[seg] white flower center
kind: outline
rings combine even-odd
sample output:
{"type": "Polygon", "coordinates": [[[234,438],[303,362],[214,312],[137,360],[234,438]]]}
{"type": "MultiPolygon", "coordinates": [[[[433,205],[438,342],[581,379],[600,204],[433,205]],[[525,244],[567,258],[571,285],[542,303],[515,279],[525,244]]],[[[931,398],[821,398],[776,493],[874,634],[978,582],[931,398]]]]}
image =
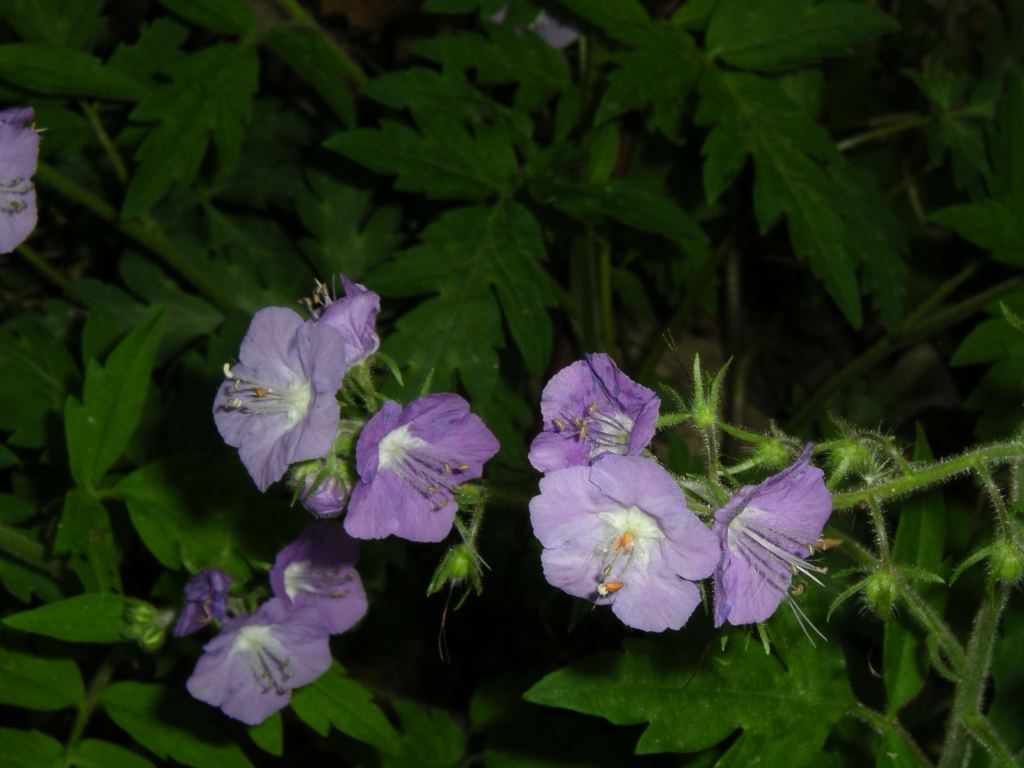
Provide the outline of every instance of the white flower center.
{"type": "Polygon", "coordinates": [[[635,505],[630,507],[599,513],[597,517],[606,524],[606,537],[595,553],[599,559],[601,568],[596,589],[599,596],[603,597],[618,591],[624,584],[627,573],[635,567],[645,569],[649,561],[649,550],[652,543],[666,537],[656,519],[635,505]]]}
{"type": "Polygon", "coordinates": [[[411,424],[406,424],[388,433],[380,442],[378,448],[378,469],[394,469],[401,466],[410,452],[428,445],[427,441],[410,434],[411,424]]]}
{"type": "Polygon", "coordinates": [[[274,634],[274,625],[249,625],[239,630],[229,654],[243,653],[253,675],[265,693],[272,690],[282,696],[288,688],[286,684],[293,674],[290,668],[291,662],[284,647],[274,634]]]}
{"type": "Polygon", "coordinates": [[[289,382],[284,385],[269,384],[231,369],[225,364],[224,371],[226,378],[232,382],[232,388],[239,395],[226,401],[223,407],[249,414],[261,415],[285,413],[289,428],[307,418],[314,393],[311,380],[304,378],[297,378],[289,371],[289,382]]]}
{"type": "Polygon", "coordinates": [[[306,573],[311,563],[308,560],[291,562],[285,569],[283,576],[285,591],[289,599],[294,603],[299,592],[307,588],[306,573]]]}

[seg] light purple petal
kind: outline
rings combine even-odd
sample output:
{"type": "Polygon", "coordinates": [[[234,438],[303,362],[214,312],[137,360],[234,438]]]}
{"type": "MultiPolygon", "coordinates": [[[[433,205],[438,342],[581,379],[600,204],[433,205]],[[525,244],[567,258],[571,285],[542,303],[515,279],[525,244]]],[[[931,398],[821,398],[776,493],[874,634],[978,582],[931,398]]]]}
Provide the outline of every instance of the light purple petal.
{"type": "Polygon", "coordinates": [[[586,467],[573,467],[546,475],[540,482],[540,495],[534,497],[529,504],[531,522],[535,535],[545,548],[556,548],[575,538],[589,528],[602,525],[596,513],[612,510],[620,506],[615,500],[607,496],[591,479],[591,470],[586,467]]]}
{"type": "Polygon", "coordinates": [[[339,515],[345,510],[350,490],[349,486],[339,477],[327,469],[320,473],[314,471],[307,474],[303,480],[303,488],[300,494],[300,500],[307,510],[320,517],[330,517],[339,515]]]}
{"type": "Polygon", "coordinates": [[[318,324],[330,326],[340,334],[344,343],[344,356],[346,367],[354,366],[379,349],[380,340],[375,330],[375,320],[380,308],[380,296],[359,284],[353,283],[342,275],[342,280],[346,295],[330,302],[317,319],[318,324]]]}
{"type": "Polygon", "coordinates": [[[680,629],[701,602],[699,590],[695,584],[676,575],[660,558],[652,558],[651,566],[646,570],[635,573],[614,596],[611,609],[626,625],[646,631],[659,632],[669,629],[680,629]]]}
{"type": "Polygon", "coordinates": [[[219,569],[204,569],[190,579],[184,589],[186,602],[172,635],[179,637],[185,636],[200,629],[216,619],[224,622],[227,597],[233,578],[219,569]]]}
{"type": "Polygon", "coordinates": [[[398,402],[390,400],[385,402],[381,408],[367,423],[358,437],[356,450],[357,462],[357,469],[364,483],[372,482],[378,468],[378,448],[382,439],[399,425],[399,420],[402,414],[402,407],[398,402]]]}
{"type": "Polygon", "coordinates": [[[22,123],[32,119],[34,115],[32,108],[14,108],[0,112],[0,253],[9,253],[26,239],[35,228],[38,217],[35,186],[31,181],[37,167],[40,140],[40,136],[32,127],[23,127],[22,123]]]}
{"type": "Polygon", "coordinates": [[[571,25],[561,23],[542,10],[530,27],[537,34],[550,46],[558,50],[563,50],[577,40],[579,36],[579,31],[571,25]]]}
{"type": "Polygon", "coordinates": [[[304,321],[296,311],[282,307],[267,307],[255,313],[240,347],[239,360],[254,377],[270,384],[285,385],[303,368],[295,338],[304,321]]]}

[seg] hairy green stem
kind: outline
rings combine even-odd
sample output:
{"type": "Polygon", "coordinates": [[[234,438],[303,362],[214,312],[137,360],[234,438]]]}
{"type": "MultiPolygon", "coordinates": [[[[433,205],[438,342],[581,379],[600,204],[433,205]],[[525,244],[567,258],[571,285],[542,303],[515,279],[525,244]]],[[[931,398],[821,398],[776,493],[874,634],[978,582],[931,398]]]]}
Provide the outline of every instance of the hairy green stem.
{"type": "Polygon", "coordinates": [[[44,546],[34,539],[27,536],[17,528],[0,523],[0,550],[23,563],[54,577],[59,576],[59,564],[48,557],[44,546]]]}
{"type": "Polygon", "coordinates": [[[1010,747],[1003,740],[995,730],[990,721],[982,715],[977,713],[964,718],[963,723],[964,727],[974,740],[989,752],[998,765],[1013,768],[1019,767],[1020,763],[1010,747]]]}
{"type": "Polygon", "coordinates": [[[887,569],[891,561],[891,551],[885,519],[881,506],[874,497],[869,497],[868,502],[871,513],[871,517],[875,533],[877,549],[880,555],[883,566],[887,569]]]}
{"type": "MultiPolygon", "coordinates": [[[[967,754],[974,734],[966,721],[974,720],[970,725],[984,737],[984,733],[978,726],[977,717],[981,714],[986,684],[990,669],[1001,616],[1007,604],[1010,592],[1008,587],[1002,586],[995,601],[984,598],[975,617],[967,645],[965,662],[961,678],[956,687],[952,709],[946,731],[946,739],[937,768],[952,768],[962,765],[967,754]]],[[[993,730],[990,736],[998,739],[993,730]]]]}
{"type": "Polygon", "coordinates": [[[864,374],[894,351],[937,332],[966,318],[985,307],[989,303],[1024,287],[1024,276],[1017,276],[950,307],[936,312],[921,320],[906,324],[903,330],[894,336],[880,340],[821,385],[811,397],[800,407],[787,426],[787,432],[798,433],[807,427],[833,395],[851,382],[860,379],[864,374]]]}
{"type": "MultiPolygon", "coordinates": [[[[1010,531],[1010,515],[1007,509],[1001,493],[991,475],[980,461],[975,461],[973,469],[977,474],[981,483],[987,494],[996,512],[997,530],[1000,536],[1007,536],[1010,531]]],[[[1010,461],[1011,467],[1018,462],[1010,461]]]]}
{"type": "Polygon", "coordinates": [[[91,716],[99,704],[103,692],[110,683],[114,672],[124,655],[120,648],[114,648],[106,657],[92,679],[83,699],[79,704],[75,720],[65,748],[68,757],[81,739],[91,716]]]}
{"type": "Polygon", "coordinates": [[[923,628],[937,638],[944,648],[953,670],[959,675],[963,674],[967,662],[964,649],[961,643],[938,612],[918,593],[898,570],[894,570],[893,574],[901,597],[914,617],[923,628]]]}
{"type": "Polygon", "coordinates": [[[928,116],[915,115],[901,121],[870,130],[836,143],[837,149],[841,152],[845,152],[863,144],[890,136],[894,134],[923,126],[930,120],[928,116]]]}
{"type": "Polygon", "coordinates": [[[341,65],[345,72],[357,85],[361,85],[369,79],[359,66],[349,55],[319,24],[314,17],[305,10],[297,0],[277,0],[278,4],[283,8],[302,26],[310,30],[325,40],[329,45],[329,49],[334,57],[341,65]]]}
{"type": "Polygon", "coordinates": [[[49,264],[32,248],[24,242],[17,246],[16,250],[20,256],[43,276],[55,286],[66,293],[70,293],[70,282],[60,273],[49,264]]]}
{"type": "Polygon", "coordinates": [[[932,768],[933,765],[912,737],[903,727],[895,716],[889,717],[858,702],[847,710],[847,714],[866,723],[879,734],[888,734],[897,738],[905,744],[917,768],[932,768]]]}
{"type": "Polygon", "coordinates": [[[1024,444],[1014,442],[994,444],[968,452],[959,456],[938,462],[918,471],[863,489],[833,495],[833,507],[837,510],[856,506],[868,502],[872,498],[880,502],[892,499],[940,482],[973,469],[976,462],[999,464],[1009,463],[1024,456],[1024,444]]]}
{"type": "Polygon", "coordinates": [[[100,218],[117,227],[122,232],[153,252],[223,312],[228,315],[242,310],[231,294],[200,269],[166,237],[158,223],[151,218],[144,223],[136,220],[123,220],[115,209],[80,185],[44,163],[40,163],[36,175],[38,179],[56,189],[100,218]]]}

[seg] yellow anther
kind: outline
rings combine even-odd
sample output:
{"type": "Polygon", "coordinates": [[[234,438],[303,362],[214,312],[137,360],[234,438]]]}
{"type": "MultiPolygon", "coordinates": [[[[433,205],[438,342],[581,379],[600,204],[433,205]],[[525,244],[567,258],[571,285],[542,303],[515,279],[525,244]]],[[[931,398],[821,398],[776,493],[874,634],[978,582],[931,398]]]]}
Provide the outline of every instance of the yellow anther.
{"type": "Polygon", "coordinates": [[[470,468],[470,465],[462,463],[458,465],[457,469],[461,471],[463,471],[470,468]]]}
{"type": "Polygon", "coordinates": [[[597,409],[597,405],[596,401],[592,401],[589,405],[587,409],[588,415],[593,415],[597,409]]]}
{"type": "Polygon", "coordinates": [[[450,474],[451,472],[451,468],[449,464],[450,463],[444,462],[443,465],[446,473],[450,474]]]}
{"type": "Polygon", "coordinates": [[[603,596],[619,591],[623,586],[623,582],[603,582],[602,584],[598,585],[597,590],[600,595],[603,596]]]}
{"type": "Polygon", "coordinates": [[[224,363],[223,367],[223,371],[224,375],[227,379],[233,379],[233,374],[230,367],[228,363],[224,363]]]}
{"type": "Polygon", "coordinates": [[[804,586],[802,583],[797,585],[791,590],[793,595],[798,596],[804,591],[804,586]]]}
{"type": "Polygon", "coordinates": [[[617,552],[620,548],[628,552],[632,552],[634,548],[632,543],[636,536],[631,532],[627,531],[617,540],[612,552],[617,552]]]}
{"type": "Polygon", "coordinates": [[[434,507],[435,510],[439,510],[446,506],[448,504],[448,500],[444,499],[438,504],[434,507]]]}
{"type": "Polygon", "coordinates": [[[565,422],[557,418],[553,418],[552,421],[556,428],[561,431],[566,429],[566,425],[565,422]]]}

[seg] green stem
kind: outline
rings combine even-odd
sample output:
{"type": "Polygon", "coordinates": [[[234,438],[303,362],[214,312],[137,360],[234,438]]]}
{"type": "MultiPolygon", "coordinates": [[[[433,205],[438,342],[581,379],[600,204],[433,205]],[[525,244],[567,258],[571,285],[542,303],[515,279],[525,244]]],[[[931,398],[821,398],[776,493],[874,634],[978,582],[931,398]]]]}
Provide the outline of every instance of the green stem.
{"type": "Polygon", "coordinates": [[[335,59],[339,62],[346,73],[356,84],[361,85],[369,79],[359,66],[349,55],[319,24],[314,17],[303,8],[297,0],[277,0],[280,6],[287,10],[298,23],[321,37],[329,44],[329,48],[335,59]]]}
{"type": "Polygon", "coordinates": [[[985,307],[988,303],[1024,287],[1024,276],[1018,276],[923,319],[906,325],[902,331],[892,337],[881,339],[824,383],[801,407],[790,421],[786,431],[797,434],[807,427],[833,395],[852,381],[860,379],[874,366],[894,351],[939,331],[962,320],[985,307]]]}
{"type": "Polygon", "coordinates": [[[94,107],[83,100],[79,100],[80,107],[113,167],[116,174],[122,184],[126,184],[128,179],[128,173],[123,161],[116,147],[102,124],[94,107]]]}
{"type": "Polygon", "coordinates": [[[48,557],[44,546],[34,539],[27,536],[18,529],[4,524],[0,524],[0,551],[5,553],[34,568],[54,577],[59,576],[59,564],[48,557]]]}
{"type": "Polygon", "coordinates": [[[612,358],[619,359],[615,335],[615,319],[613,306],[612,283],[611,249],[606,241],[599,245],[598,263],[599,273],[600,307],[600,319],[604,340],[604,349],[612,358]]]}
{"type": "Polygon", "coordinates": [[[934,635],[944,648],[953,670],[959,675],[963,674],[966,664],[965,652],[961,643],[940,615],[910,584],[898,571],[892,571],[893,575],[896,580],[900,596],[904,601],[916,619],[926,631],[934,635]]]}
{"type": "Polygon", "coordinates": [[[1019,768],[1020,764],[1012,750],[997,733],[989,720],[979,713],[964,718],[963,723],[964,727],[974,740],[989,752],[997,764],[1011,768],[1019,768]]]}
{"type": "Polygon", "coordinates": [[[93,677],[83,699],[79,705],[75,720],[65,748],[68,757],[81,739],[91,716],[99,704],[103,692],[110,683],[114,672],[123,657],[121,649],[115,648],[110,652],[93,677]]]}
{"type": "Polygon", "coordinates": [[[995,444],[932,464],[924,469],[863,489],[833,495],[833,509],[842,509],[857,506],[873,498],[880,502],[896,498],[927,486],[941,482],[959,474],[969,471],[975,467],[975,462],[1002,464],[1024,457],[1024,444],[1013,442],[995,444]]]}
{"type": "Polygon", "coordinates": [[[876,499],[872,496],[868,500],[873,525],[875,530],[876,544],[884,568],[888,569],[891,559],[889,537],[887,531],[885,519],[881,506],[876,499]]]}
{"type": "Polygon", "coordinates": [[[46,164],[40,162],[36,174],[37,178],[56,189],[100,218],[115,226],[132,239],[151,250],[182,277],[226,314],[240,312],[241,308],[232,295],[201,270],[183,253],[177,249],[165,235],[157,222],[151,218],[146,224],[135,220],[122,220],[115,209],[77,183],[46,164]]]}
{"type": "MultiPolygon", "coordinates": [[[[981,712],[1000,619],[1009,597],[1009,589],[1001,586],[998,598],[994,601],[984,598],[974,620],[966,651],[966,657],[961,678],[956,688],[944,746],[937,768],[951,768],[962,765],[970,747],[972,734],[970,726],[977,726],[977,718],[981,712]]],[[[976,727],[980,735],[985,736],[980,728],[976,727]]]]}
{"type": "MultiPolygon", "coordinates": [[[[975,461],[973,468],[977,474],[997,514],[997,530],[1000,536],[1007,536],[1011,530],[1010,525],[1010,514],[1006,507],[999,489],[996,485],[991,475],[980,461],[975,461]]],[[[1011,460],[1011,466],[1017,463],[1011,460]]]]}
{"type": "Polygon", "coordinates": [[[55,286],[66,293],[70,293],[71,283],[60,273],[49,264],[34,250],[27,243],[23,242],[16,249],[20,256],[55,286]]]}
{"type": "Polygon", "coordinates": [[[900,739],[906,746],[914,761],[914,765],[918,768],[930,768],[934,766],[911,736],[903,727],[895,717],[889,717],[858,702],[847,710],[847,714],[866,723],[881,735],[888,734],[900,739]]]}
{"type": "Polygon", "coordinates": [[[838,142],[836,146],[840,152],[845,152],[866,143],[887,137],[893,134],[920,127],[928,123],[930,118],[926,116],[914,115],[913,117],[868,131],[838,142]]]}

